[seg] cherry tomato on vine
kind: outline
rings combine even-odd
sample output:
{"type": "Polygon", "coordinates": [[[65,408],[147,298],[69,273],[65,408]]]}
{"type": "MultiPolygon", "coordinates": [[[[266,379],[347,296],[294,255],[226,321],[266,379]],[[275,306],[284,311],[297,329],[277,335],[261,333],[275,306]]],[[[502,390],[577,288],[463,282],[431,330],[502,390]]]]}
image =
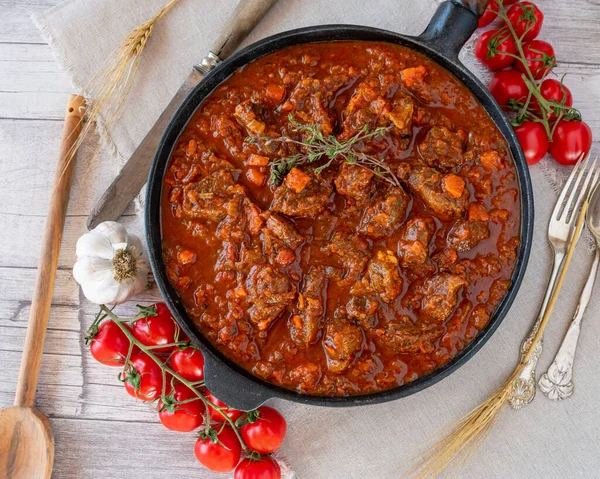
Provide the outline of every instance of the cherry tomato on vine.
{"type": "Polygon", "coordinates": [[[481,35],[477,42],[475,49],[475,55],[482,64],[493,71],[501,70],[509,66],[513,63],[514,59],[510,54],[515,55],[517,51],[516,45],[513,39],[506,31],[494,30],[489,30],[481,35]]]}
{"type": "Polygon", "coordinates": [[[162,392],[162,372],[160,366],[149,356],[143,352],[132,357],[127,372],[122,373],[122,380],[124,381],[126,391],[133,397],[146,401],[151,401],[158,397],[162,392]]]}
{"type": "Polygon", "coordinates": [[[592,133],[590,128],[584,121],[569,121],[561,120],[556,127],[549,148],[550,152],[557,162],[564,165],[575,165],[581,155],[587,154],[590,150],[592,141],[592,133]]]}
{"type": "MultiPolygon", "coordinates": [[[[573,98],[569,89],[559,81],[554,79],[545,79],[540,86],[540,93],[543,98],[549,101],[564,105],[566,107],[571,107],[573,104],[573,98]]],[[[549,115],[549,119],[555,119],[558,115],[554,112],[549,115]]]]}
{"type": "MultiPolygon", "coordinates": [[[[209,401],[218,406],[225,412],[228,417],[235,421],[244,414],[243,412],[235,409],[230,409],[226,404],[215,397],[212,393],[208,393],[206,396],[209,401]]],[[[209,406],[209,412],[211,419],[218,423],[221,423],[225,421],[224,417],[215,409],[209,406]]]]}
{"type": "Polygon", "coordinates": [[[510,23],[513,27],[517,36],[526,42],[532,40],[538,36],[543,24],[544,15],[533,3],[525,1],[526,2],[520,2],[510,7],[507,12],[507,16],[510,23]]]}
{"type": "MultiPolygon", "coordinates": [[[[478,28],[484,27],[488,25],[497,17],[498,13],[498,5],[497,0],[489,0],[489,2],[485,12],[480,18],[478,22],[478,28]]],[[[507,7],[519,0],[505,0],[502,2],[505,7],[507,7]]]]}
{"type": "Polygon", "coordinates": [[[93,357],[101,363],[110,366],[123,366],[129,350],[130,342],[127,337],[113,321],[108,320],[99,325],[96,335],[91,339],[90,350],[93,357]]]}
{"type": "MultiPolygon", "coordinates": [[[[553,47],[547,42],[540,40],[533,40],[523,46],[523,52],[527,61],[527,65],[535,79],[540,79],[549,73],[556,65],[556,59],[553,47]]],[[[526,67],[520,59],[515,62],[515,68],[523,73],[526,73],[526,67]]]]}
{"type": "MultiPolygon", "coordinates": [[[[133,324],[132,331],[134,335],[140,342],[146,346],[155,346],[165,344],[169,344],[175,342],[175,336],[179,329],[165,303],[158,303],[153,305],[156,309],[157,315],[145,317],[138,320],[133,324]]],[[[171,350],[171,346],[164,348],[157,348],[153,350],[156,352],[167,352],[171,350]]],[[[183,333],[179,330],[179,340],[188,340],[183,333]]]]}
{"type": "Polygon", "coordinates": [[[514,129],[523,150],[528,165],[533,165],[539,162],[546,154],[548,152],[549,146],[548,136],[545,129],[541,123],[537,122],[525,122],[514,129]]]}
{"type": "Polygon", "coordinates": [[[204,403],[199,399],[191,400],[198,396],[182,383],[177,382],[163,404],[162,398],[158,403],[159,417],[162,424],[170,430],[182,432],[189,432],[197,428],[202,424],[205,408],[204,403]],[[185,402],[183,404],[177,404],[178,402],[185,402]]]}
{"type": "Polygon", "coordinates": [[[238,465],[235,470],[234,479],[281,479],[281,470],[279,464],[269,456],[256,460],[249,458],[243,459],[238,465]]]}
{"type": "Polygon", "coordinates": [[[492,95],[501,106],[506,110],[511,110],[508,107],[510,99],[522,102],[526,100],[529,91],[521,73],[513,69],[497,72],[492,79],[489,85],[489,89],[492,95]]]}
{"type": "Polygon", "coordinates": [[[228,472],[234,469],[236,465],[240,462],[241,449],[241,445],[235,433],[231,427],[225,427],[219,433],[213,428],[208,435],[203,431],[195,444],[194,450],[197,460],[207,468],[212,471],[219,472],[228,472]]]}
{"type": "Polygon", "coordinates": [[[253,421],[246,424],[241,427],[240,432],[243,439],[247,446],[252,450],[264,455],[273,452],[279,448],[285,436],[287,427],[286,421],[278,411],[268,406],[262,406],[257,409],[258,414],[258,418],[253,417],[255,413],[249,413],[249,420],[253,421]]]}
{"type": "Polygon", "coordinates": [[[188,347],[183,350],[178,350],[173,353],[170,359],[171,365],[176,372],[185,379],[195,382],[196,381],[200,381],[204,379],[204,358],[200,350],[192,347],[188,347]]]}

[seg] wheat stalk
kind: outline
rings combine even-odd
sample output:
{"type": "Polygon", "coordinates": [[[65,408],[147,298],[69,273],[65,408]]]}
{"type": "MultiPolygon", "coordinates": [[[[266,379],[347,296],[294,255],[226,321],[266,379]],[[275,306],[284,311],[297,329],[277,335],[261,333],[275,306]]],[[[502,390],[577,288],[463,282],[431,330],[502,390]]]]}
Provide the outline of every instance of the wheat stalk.
{"type": "Polygon", "coordinates": [[[103,110],[105,111],[104,119],[105,125],[109,126],[117,119],[133,84],[141,59],[142,54],[151,36],[156,25],[179,0],[171,0],[162,7],[156,15],[143,23],[130,32],[115,52],[111,54],[84,88],[83,92],[91,103],[86,120],[79,137],[67,154],[67,160],[62,172],[63,175],[76,152],[91,131],[94,124],[103,110]]]}
{"type": "Polygon", "coordinates": [[[589,199],[586,199],[581,208],[575,230],[564,261],[564,266],[558,278],[557,284],[542,318],[539,328],[531,343],[529,350],[521,358],[518,365],[501,387],[492,394],[488,399],[457,421],[440,432],[443,437],[436,442],[429,448],[415,458],[416,462],[408,473],[414,477],[421,479],[429,479],[439,477],[443,471],[449,468],[451,474],[464,468],[480,446],[486,440],[488,434],[497,421],[501,410],[512,392],[514,382],[528,362],[542,336],[549,319],[565,277],[580,234],[584,224],[589,199]]]}

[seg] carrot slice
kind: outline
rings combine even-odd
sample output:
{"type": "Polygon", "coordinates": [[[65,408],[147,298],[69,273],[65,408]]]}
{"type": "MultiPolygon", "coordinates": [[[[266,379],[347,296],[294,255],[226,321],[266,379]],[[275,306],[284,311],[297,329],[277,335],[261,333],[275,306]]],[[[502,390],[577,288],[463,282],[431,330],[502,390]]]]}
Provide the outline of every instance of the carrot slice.
{"type": "Polygon", "coordinates": [[[268,98],[274,102],[278,103],[284,98],[286,89],[283,85],[273,84],[269,84],[266,88],[266,94],[268,98]]]}
{"type": "Polygon", "coordinates": [[[248,159],[246,163],[247,165],[252,166],[267,166],[269,162],[269,158],[268,157],[256,154],[251,154],[248,159]]]}
{"type": "Polygon", "coordinates": [[[442,182],[443,190],[455,198],[460,198],[464,191],[465,186],[465,182],[462,177],[454,174],[448,174],[443,178],[442,182]]]}
{"type": "Polygon", "coordinates": [[[299,169],[294,167],[289,172],[286,177],[285,181],[286,185],[297,193],[300,193],[308,184],[311,180],[310,176],[306,174],[299,169]]]}
{"type": "Polygon", "coordinates": [[[259,170],[255,168],[251,168],[247,170],[246,175],[247,180],[253,184],[254,184],[258,186],[262,186],[265,182],[266,178],[266,174],[259,171],[259,170]]]}

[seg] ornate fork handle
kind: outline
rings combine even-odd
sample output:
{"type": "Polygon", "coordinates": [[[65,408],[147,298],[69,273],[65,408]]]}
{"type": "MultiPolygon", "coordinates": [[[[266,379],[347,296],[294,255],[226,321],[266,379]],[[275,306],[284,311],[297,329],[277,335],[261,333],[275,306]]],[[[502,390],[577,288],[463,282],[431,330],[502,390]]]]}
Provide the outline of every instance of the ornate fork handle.
{"type": "MultiPolygon", "coordinates": [[[[525,406],[531,402],[535,396],[536,391],[535,382],[535,374],[537,364],[543,349],[543,339],[536,344],[534,351],[518,377],[513,381],[512,390],[507,401],[513,409],[519,409],[525,406]]],[[[533,339],[539,328],[544,313],[555,286],[557,278],[563,263],[564,253],[560,252],[555,252],[554,261],[552,271],[541,307],[535,322],[528,335],[521,345],[520,352],[520,360],[528,353],[532,345],[533,339]]]]}
{"type": "Polygon", "coordinates": [[[559,350],[553,362],[546,373],[542,375],[539,381],[540,390],[551,400],[561,400],[566,399],[573,394],[574,386],[572,379],[574,360],[579,337],[581,330],[581,323],[586,309],[591,297],[600,261],[600,250],[596,247],[596,252],[587,281],[582,291],[578,305],[573,319],[564,338],[559,350]]]}

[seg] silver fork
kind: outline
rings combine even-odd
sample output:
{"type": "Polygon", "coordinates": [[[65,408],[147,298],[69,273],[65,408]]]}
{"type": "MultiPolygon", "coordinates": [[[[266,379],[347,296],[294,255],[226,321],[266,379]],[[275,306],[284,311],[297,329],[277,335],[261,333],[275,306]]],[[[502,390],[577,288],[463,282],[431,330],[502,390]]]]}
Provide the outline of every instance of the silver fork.
{"type": "MultiPolygon", "coordinates": [[[[579,238],[573,238],[574,228],[580,208],[591,188],[597,181],[600,170],[600,164],[597,159],[591,160],[589,155],[586,159],[582,155],[570,175],[557,201],[551,217],[548,232],[548,238],[554,253],[554,258],[552,270],[545,295],[536,320],[528,335],[521,345],[520,352],[522,358],[528,352],[554,289],[558,275],[563,267],[563,262],[570,241],[577,241],[579,238]]],[[[543,340],[539,340],[527,364],[518,377],[514,380],[512,390],[508,400],[510,405],[515,409],[519,409],[530,403],[536,395],[535,369],[543,348],[543,340]]]]}

